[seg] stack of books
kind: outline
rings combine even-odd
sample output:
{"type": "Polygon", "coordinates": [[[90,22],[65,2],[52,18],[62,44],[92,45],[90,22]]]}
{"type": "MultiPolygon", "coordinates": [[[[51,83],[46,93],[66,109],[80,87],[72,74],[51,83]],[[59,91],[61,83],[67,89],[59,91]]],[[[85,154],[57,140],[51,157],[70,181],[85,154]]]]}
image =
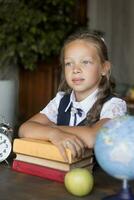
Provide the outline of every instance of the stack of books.
{"type": "Polygon", "coordinates": [[[16,138],[18,139],[14,139],[13,146],[13,151],[16,155],[16,158],[13,160],[12,169],[16,171],[36,176],[61,182],[64,182],[64,177],[67,172],[74,168],[78,167],[83,168],[87,168],[91,170],[93,169],[93,154],[91,149],[86,149],[85,152],[84,156],[80,159],[73,159],[71,153],[70,149],[66,149],[67,154],[69,162],[65,162],[59,151],[57,147],[50,142],[41,140],[38,140],[26,138],[20,138],[22,139],[16,138]]]}

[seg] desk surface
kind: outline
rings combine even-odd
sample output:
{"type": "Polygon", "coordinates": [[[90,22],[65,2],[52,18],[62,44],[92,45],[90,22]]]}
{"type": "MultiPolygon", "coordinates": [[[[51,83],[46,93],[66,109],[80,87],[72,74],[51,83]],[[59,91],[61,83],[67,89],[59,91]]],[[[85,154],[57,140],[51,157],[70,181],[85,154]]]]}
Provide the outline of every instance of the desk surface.
{"type": "Polygon", "coordinates": [[[120,190],[121,185],[121,181],[116,180],[108,175],[98,168],[95,170],[94,174],[94,178],[95,182],[93,191],[88,195],[82,198],[76,197],[72,195],[67,192],[64,186],[64,184],[59,183],[33,176],[13,171],[10,166],[6,166],[0,163],[0,199],[5,200],[18,200],[16,199],[23,200],[90,200],[100,200],[104,197],[108,195],[110,195],[120,190]]]}

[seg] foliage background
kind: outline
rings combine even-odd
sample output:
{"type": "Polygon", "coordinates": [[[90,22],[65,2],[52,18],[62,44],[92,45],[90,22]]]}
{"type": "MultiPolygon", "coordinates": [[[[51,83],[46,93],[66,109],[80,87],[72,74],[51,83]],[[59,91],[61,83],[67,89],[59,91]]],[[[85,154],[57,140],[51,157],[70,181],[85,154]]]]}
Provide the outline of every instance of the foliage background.
{"type": "Polygon", "coordinates": [[[27,69],[32,70],[37,66],[37,61],[45,61],[49,62],[53,57],[58,55],[63,42],[67,35],[81,26],[78,20],[76,12],[76,4],[78,4],[78,0],[28,0],[30,1],[22,0],[4,0],[0,2],[0,67],[11,65],[23,66],[27,69]]]}

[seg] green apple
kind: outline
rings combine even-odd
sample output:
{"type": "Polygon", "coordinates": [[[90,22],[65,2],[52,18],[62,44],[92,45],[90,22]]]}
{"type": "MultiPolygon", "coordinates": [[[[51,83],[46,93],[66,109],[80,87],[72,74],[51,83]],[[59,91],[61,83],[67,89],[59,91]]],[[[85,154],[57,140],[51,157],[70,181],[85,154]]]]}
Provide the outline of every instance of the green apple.
{"type": "Polygon", "coordinates": [[[94,182],[92,173],[87,169],[85,168],[77,168],[70,170],[65,176],[64,183],[67,190],[69,192],[74,195],[79,196],[84,196],[90,193],[93,187],[94,182]]]}

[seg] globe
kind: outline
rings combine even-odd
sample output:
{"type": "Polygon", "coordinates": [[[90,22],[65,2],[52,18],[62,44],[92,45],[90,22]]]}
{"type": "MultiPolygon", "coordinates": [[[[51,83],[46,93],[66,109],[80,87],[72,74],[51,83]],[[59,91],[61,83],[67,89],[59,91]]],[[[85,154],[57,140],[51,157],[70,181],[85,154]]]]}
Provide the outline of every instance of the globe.
{"type": "MultiPolygon", "coordinates": [[[[124,116],[118,117],[110,120],[104,125],[98,133],[97,135],[95,144],[94,149],[95,156],[98,163],[102,168],[102,169],[110,175],[118,179],[124,180],[123,181],[123,189],[127,190],[125,192],[129,193],[131,191],[128,191],[127,181],[130,180],[134,179],[134,116],[126,115],[124,116]]],[[[128,194],[128,198],[124,197],[117,197],[118,195],[116,197],[105,198],[108,199],[134,199],[133,195],[128,194]]]]}

